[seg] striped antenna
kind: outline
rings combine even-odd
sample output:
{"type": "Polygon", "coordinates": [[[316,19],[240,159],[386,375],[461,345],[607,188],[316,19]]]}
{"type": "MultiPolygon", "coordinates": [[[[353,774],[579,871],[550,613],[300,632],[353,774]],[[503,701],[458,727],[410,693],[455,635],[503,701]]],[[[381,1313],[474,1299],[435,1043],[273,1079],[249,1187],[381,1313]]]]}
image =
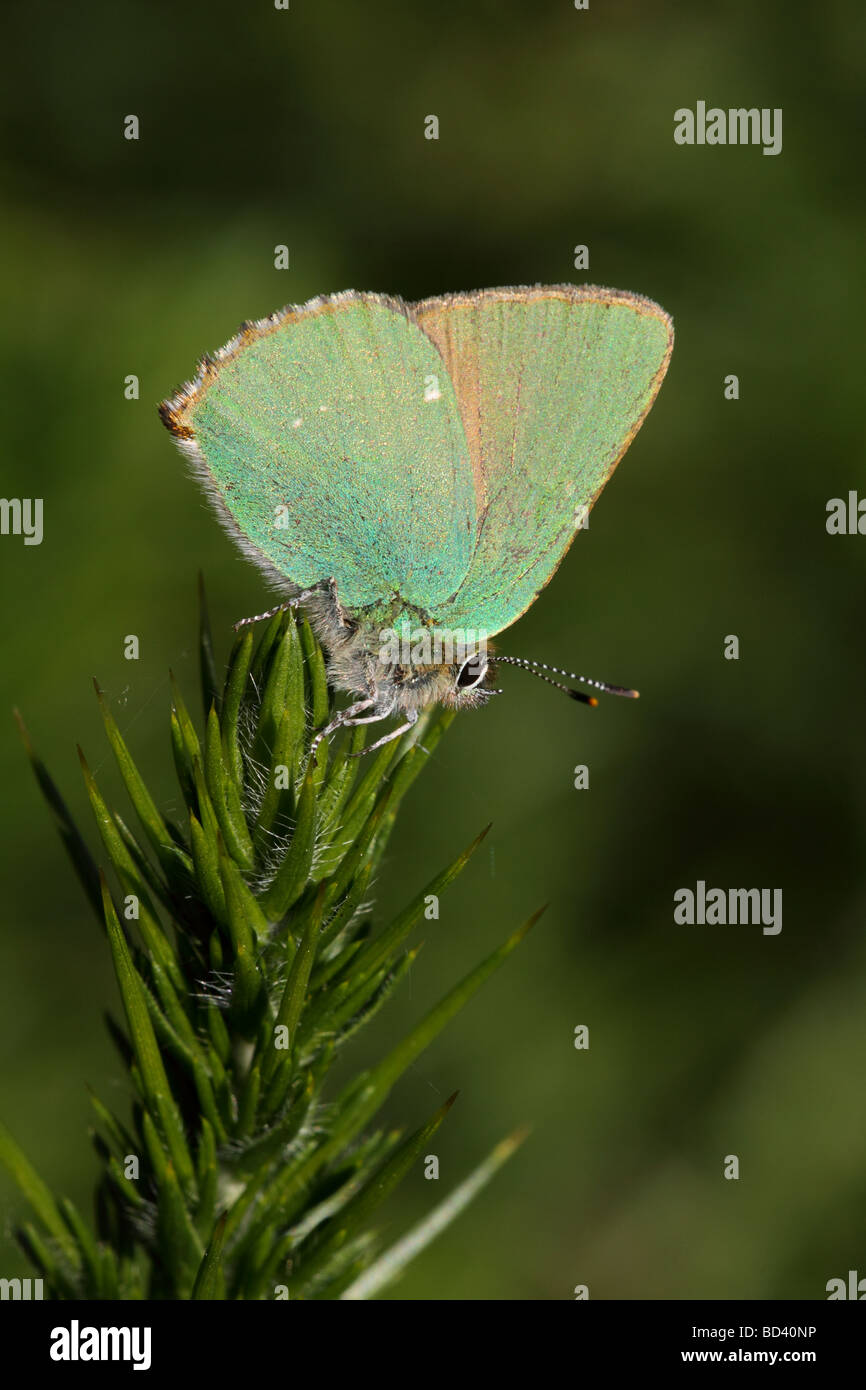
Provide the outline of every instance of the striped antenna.
{"type": "Polygon", "coordinates": [[[614,685],[575,674],[547,664],[516,657],[496,655],[493,659],[494,663],[511,664],[525,670],[564,692],[575,700],[595,707],[598,703],[597,699],[570,687],[544,673],[551,672],[594,688],[604,693],[635,699],[639,697],[639,691],[614,685]]]}

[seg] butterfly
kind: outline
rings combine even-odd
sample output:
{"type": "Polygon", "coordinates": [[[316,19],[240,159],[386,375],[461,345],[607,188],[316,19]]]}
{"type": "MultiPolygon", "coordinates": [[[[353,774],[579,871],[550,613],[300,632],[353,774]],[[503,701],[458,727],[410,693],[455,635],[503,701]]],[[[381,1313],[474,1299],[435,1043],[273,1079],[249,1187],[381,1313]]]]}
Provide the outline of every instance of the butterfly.
{"type": "MultiPolygon", "coordinates": [[[[159,407],[163,421],[188,459],[229,533],[283,595],[282,604],[235,626],[302,604],[326,653],[330,682],[353,699],[317,736],[317,742],[339,727],[399,717],[402,722],[369,746],[367,752],[405,733],[431,701],[455,708],[477,707],[491,698],[497,665],[511,663],[560,686],[545,670],[618,695],[638,693],[519,658],[492,654],[487,641],[514,623],[547,584],[655,399],[670,360],[674,332],[669,314],[647,298],[601,287],[558,285],[488,289],[407,303],[387,295],[349,291],[317,298],[243,327],[225,347],[201,360],[197,374],[159,407]]],[[[595,698],[562,685],[572,697],[594,705],[595,698]]]]}

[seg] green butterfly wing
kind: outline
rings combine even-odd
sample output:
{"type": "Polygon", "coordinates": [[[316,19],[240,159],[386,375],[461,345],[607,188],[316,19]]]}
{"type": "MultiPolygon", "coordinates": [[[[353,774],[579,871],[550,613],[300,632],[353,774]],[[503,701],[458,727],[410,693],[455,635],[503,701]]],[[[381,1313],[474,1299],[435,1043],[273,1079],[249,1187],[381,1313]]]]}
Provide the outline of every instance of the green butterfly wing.
{"type": "Polygon", "coordinates": [[[445,627],[483,629],[491,636],[517,620],[552,576],[585,516],[640,426],[660,387],[673,348],[672,320],[658,305],[634,295],[592,287],[555,286],[492,290],[428,300],[411,307],[412,316],[440,351],[457,395],[471,459],[476,497],[477,542],[466,574],[454,596],[435,610],[436,622],[445,627]]]}
{"type": "Polygon", "coordinates": [[[384,612],[399,594],[405,602],[428,612],[446,604],[463,580],[475,547],[476,503],[468,450],[455,393],[433,341],[409,318],[406,305],[382,296],[347,292],[248,326],[226,348],[202,363],[198,378],[161,407],[162,417],[192,462],[226,524],[246,552],[276,581],[304,588],[333,576],[342,602],[350,611],[374,605],[384,612]]]}

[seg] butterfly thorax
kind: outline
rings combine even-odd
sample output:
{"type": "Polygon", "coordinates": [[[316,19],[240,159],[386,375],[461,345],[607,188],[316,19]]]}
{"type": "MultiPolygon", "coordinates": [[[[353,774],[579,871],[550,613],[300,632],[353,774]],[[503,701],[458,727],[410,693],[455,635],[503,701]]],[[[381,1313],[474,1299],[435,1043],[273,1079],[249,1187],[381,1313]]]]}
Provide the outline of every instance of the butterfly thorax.
{"type": "Polygon", "coordinates": [[[480,687],[487,671],[487,634],[439,627],[428,615],[409,609],[399,598],[367,610],[349,611],[340,606],[336,593],[322,592],[303,604],[327,658],[329,682],[336,688],[359,697],[373,699],[381,711],[412,714],[435,702],[453,708],[466,708],[483,704],[491,693],[480,687]]]}

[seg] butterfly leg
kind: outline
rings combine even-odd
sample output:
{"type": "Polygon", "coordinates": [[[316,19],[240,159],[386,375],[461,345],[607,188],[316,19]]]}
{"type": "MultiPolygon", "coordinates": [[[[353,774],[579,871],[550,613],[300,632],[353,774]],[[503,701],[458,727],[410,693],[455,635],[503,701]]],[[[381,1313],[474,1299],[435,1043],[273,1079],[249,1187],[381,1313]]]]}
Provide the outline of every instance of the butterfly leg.
{"type": "Polygon", "coordinates": [[[275,607],[262,613],[239,620],[233,624],[233,630],[236,631],[245,626],[254,624],[271,618],[291,607],[299,600],[293,599],[282,603],[275,607]]]}
{"type": "MultiPolygon", "coordinates": [[[[358,757],[365,755],[400,737],[414,726],[418,719],[418,711],[412,711],[407,717],[406,722],[394,730],[383,736],[369,746],[349,756],[358,757]]],[[[373,722],[373,718],[382,718],[388,716],[380,715],[372,718],[353,720],[352,724],[360,724],[373,722]]]]}
{"type": "MultiPolygon", "coordinates": [[[[354,717],[377,703],[375,698],[372,697],[355,702],[339,713],[323,728],[315,736],[310,745],[310,755],[314,760],[320,744],[324,739],[341,727],[347,724],[369,722],[369,720],[359,720],[354,717]]],[[[375,719],[386,717],[382,714],[371,717],[375,719]]]]}
{"type": "MultiPolygon", "coordinates": [[[[353,727],[381,721],[389,716],[392,712],[391,708],[379,709],[374,714],[362,717],[357,717],[362,710],[379,703],[377,696],[371,696],[370,698],[354,703],[338,714],[314,739],[311,745],[311,754],[315,755],[317,749],[321,741],[329,734],[341,727],[353,727]]],[[[369,750],[365,749],[358,753],[351,755],[356,757],[369,750]]]]}
{"type": "Polygon", "coordinates": [[[328,592],[334,605],[334,610],[341,625],[345,627],[351,625],[338,599],[335,580],[330,577],[300,592],[271,609],[259,614],[239,620],[233,624],[233,630],[237,631],[244,626],[251,625],[271,618],[288,609],[295,608],[310,599],[319,596],[323,590],[328,592]]]}

